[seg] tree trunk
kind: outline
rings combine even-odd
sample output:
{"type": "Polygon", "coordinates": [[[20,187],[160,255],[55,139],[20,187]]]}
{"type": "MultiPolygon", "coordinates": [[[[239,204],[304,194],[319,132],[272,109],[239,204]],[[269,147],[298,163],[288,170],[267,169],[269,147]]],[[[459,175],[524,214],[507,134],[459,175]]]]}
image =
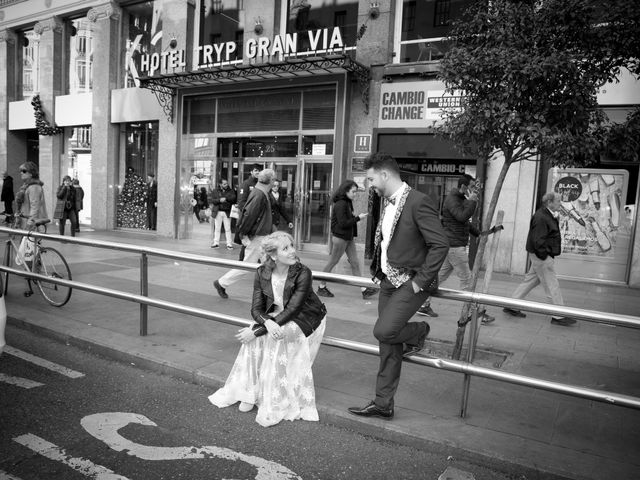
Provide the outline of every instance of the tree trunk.
{"type": "MultiPolygon", "coordinates": [[[[499,174],[491,200],[485,216],[481,224],[481,231],[489,229],[496,209],[499,196],[507,173],[512,162],[513,154],[513,150],[504,152],[505,158],[504,164],[499,174]]],[[[471,303],[467,302],[463,306],[459,320],[456,335],[456,341],[452,353],[452,359],[459,359],[462,351],[466,326],[469,321],[469,311],[471,307],[471,303]]],[[[485,251],[488,239],[488,235],[482,235],[479,239],[479,243],[472,271],[472,278],[471,291],[475,292],[477,285],[479,272],[482,265],[485,251]]]]}

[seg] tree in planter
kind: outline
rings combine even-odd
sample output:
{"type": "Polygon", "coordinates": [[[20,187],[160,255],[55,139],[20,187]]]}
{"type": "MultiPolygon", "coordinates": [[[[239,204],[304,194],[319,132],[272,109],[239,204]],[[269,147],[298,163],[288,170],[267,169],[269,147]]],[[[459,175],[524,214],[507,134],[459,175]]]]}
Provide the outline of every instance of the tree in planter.
{"type": "MultiPolygon", "coordinates": [[[[503,162],[482,226],[483,230],[488,228],[493,217],[504,180],[511,165],[522,160],[536,160],[543,156],[554,165],[585,166],[594,161],[603,151],[628,152],[634,149],[629,143],[630,132],[638,129],[638,117],[632,114],[625,125],[611,126],[598,108],[596,93],[606,82],[615,80],[621,68],[628,68],[637,78],[639,71],[638,38],[640,11],[637,2],[618,0],[603,2],[596,0],[493,0],[474,4],[460,23],[451,30],[451,48],[441,62],[440,76],[450,92],[462,92],[461,108],[445,110],[441,132],[466,151],[490,162],[502,158],[503,162]]],[[[488,238],[484,235],[480,240],[472,274],[475,289],[488,238]]],[[[466,304],[461,314],[454,358],[458,358],[470,306],[466,304]]]]}

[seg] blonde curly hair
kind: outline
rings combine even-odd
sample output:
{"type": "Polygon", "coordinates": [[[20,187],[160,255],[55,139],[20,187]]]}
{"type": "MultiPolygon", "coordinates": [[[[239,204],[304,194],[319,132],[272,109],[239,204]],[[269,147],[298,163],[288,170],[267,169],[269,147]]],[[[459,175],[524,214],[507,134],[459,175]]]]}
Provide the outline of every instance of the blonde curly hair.
{"type": "Polygon", "coordinates": [[[271,270],[275,267],[275,262],[272,257],[276,255],[279,248],[289,244],[293,244],[294,240],[292,236],[286,232],[282,231],[277,231],[265,236],[261,243],[261,263],[271,270]]]}

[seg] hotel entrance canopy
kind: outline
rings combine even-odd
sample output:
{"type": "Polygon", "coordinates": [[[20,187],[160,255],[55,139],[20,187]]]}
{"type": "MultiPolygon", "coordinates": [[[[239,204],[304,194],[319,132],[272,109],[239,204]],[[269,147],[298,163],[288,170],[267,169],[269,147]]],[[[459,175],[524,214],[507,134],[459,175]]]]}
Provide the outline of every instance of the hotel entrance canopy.
{"type": "Polygon", "coordinates": [[[143,76],[139,78],[141,87],[153,90],[168,120],[173,122],[174,104],[174,99],[179,88],[199,87],[211,85],[265,80],[288,79],[347,72],[352,74],[360,85],[362,99],[366,113],[368,114],[369,94],[369,85],[371,78],[370,69],[357,62],[346,54],[333,55],[297,57],[289,57],[282,61],[259,64],[241,64],[202,68],[194,71],[150,76],[143,76]]]}

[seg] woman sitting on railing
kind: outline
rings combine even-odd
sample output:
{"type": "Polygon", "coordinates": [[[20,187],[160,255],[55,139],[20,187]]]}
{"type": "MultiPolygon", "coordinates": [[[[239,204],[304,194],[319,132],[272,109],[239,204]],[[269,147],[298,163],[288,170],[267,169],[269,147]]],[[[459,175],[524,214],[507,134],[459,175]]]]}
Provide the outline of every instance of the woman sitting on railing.
{"type": "Polygon", "coordinates": [[[262,243],[263,256],[261,265],[256,272],[251,313],[257,324],[239,330],[236,338],[243,343],[224,387],[209,397],[211,403],[222,408],[240,401],[239,410],[246,413],[258,405],[256,421],[263,426],[275,425],[284,419],[289,420],[301,419],[311,421],[318,421],[313,378],[311,369],[322,339],[326,324],[326,308],[313,291],[312,274],[309,268],[300,263],[293,245],[293,239],[289,234],[279,231],[266,236],[262,243]]]}

